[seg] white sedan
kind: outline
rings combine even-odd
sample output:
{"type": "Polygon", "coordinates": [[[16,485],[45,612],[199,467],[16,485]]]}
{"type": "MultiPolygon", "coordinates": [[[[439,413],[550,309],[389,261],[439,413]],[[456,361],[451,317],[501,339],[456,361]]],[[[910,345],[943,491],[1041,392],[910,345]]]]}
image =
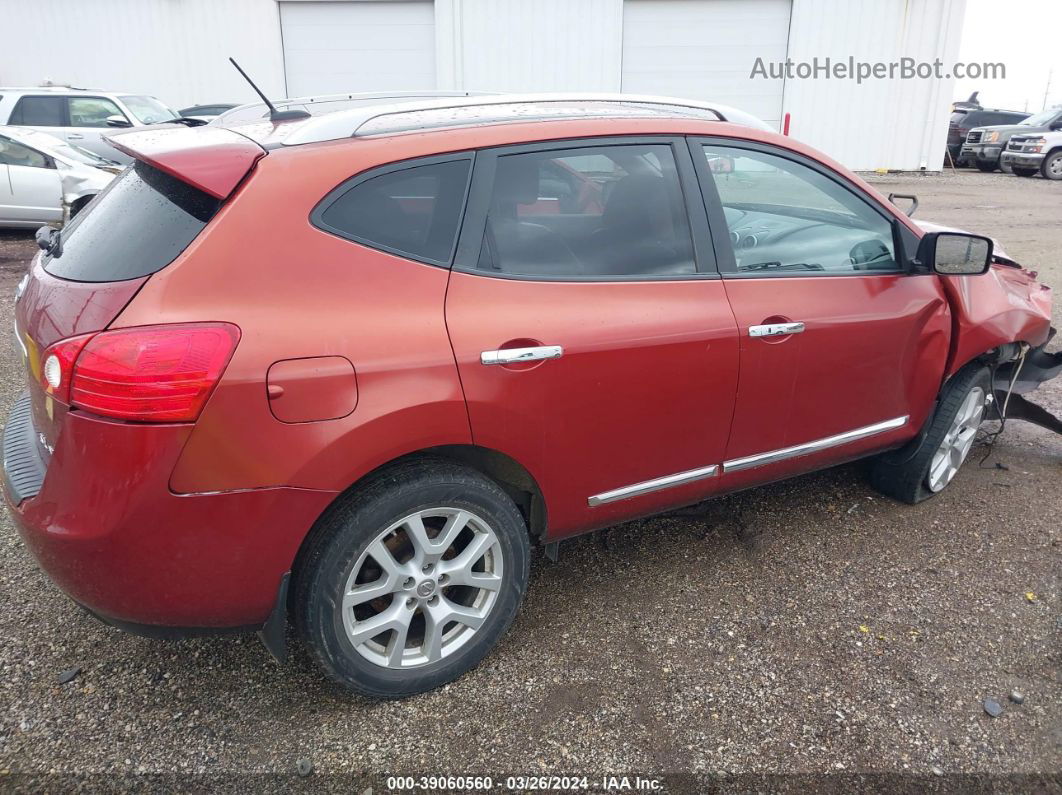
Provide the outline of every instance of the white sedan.
{"type": "Polygon", "coordinates": [[[123,169],[120,165],[51,135],[22,127],[0,126],[0,227],[33,227],[45,224],[63,224],[79,211],[123,169]]]}

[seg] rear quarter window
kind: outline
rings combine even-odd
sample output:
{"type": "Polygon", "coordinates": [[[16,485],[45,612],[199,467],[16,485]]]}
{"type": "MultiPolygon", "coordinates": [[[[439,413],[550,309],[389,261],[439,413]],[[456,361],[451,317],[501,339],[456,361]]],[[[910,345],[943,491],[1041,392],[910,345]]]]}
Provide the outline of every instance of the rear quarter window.
{"type": "Polygon", "coordinates": [[[396,168],[388,167],[383,173],[358,176],[331,192],[312,213],[311,220],[320,229],[368,246],[432,264],[449,266],[452,258],[469,183],[471,158],[464,158],[411,164],[396,168]]]}
{"type": "Polygon", "coordinates": [[[53,127],[61,127],[66,126],[66,98],[61,96],[22,96],[15,105],[8,123],[14,125],[53,127]]]}
{"type": "Polygon", "coordinates": [[[58,278],[82,282],[111,282],[143,277],[157,272],[173,261],[200,233],[221,206],[218,200],[142,162],[138,162],[118,177],[62,231],[60,256],[47,256],[43,261],[45,271],[58,278]]]}

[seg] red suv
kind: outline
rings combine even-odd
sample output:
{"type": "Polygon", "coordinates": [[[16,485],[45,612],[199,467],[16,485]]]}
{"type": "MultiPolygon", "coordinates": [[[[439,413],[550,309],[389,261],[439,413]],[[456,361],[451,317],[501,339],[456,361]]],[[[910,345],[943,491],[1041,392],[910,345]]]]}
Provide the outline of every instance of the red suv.
{"type": "Polygon", "coordinates": [[[15,319],[29,381],[4,430],[5,493],[22,536],[44,569],[71,598],[108,623],[148,635],[250,628],[282,659],[288,614],[327,674],[356,691],[378,697],[404,696],[448,682],[478,662],[508,629],[525,592],[532,543],[555,555],[557,541],[580,533],[857,458],[874,456],[872,481],[886,493],[912,504],[944,488],[964,461],[982,419],[1000,415],[995,384],[1033,383],[1057,372],[1057,361],[1041,349],[1050,336],[1050,291],[979,236],[920,229],[854,174],[797,141],[672,102],[490,98],[410,102],[272,123],[125,133],[113,139],[136,162],[60,234],[41,230],[39,253],[19,290],[15,319]]]}

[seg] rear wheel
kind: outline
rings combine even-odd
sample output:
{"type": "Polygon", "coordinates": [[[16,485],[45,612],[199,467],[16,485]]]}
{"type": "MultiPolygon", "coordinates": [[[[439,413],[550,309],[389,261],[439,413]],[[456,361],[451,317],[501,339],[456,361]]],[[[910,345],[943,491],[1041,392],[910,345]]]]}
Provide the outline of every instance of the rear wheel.
{"type": "Polygon", "coordinates": [[[407,696],[443,685],[474,667],[504,634],[518,610],[528,579],[529,545],[527,527],[511,498],[496,484],[476,472],[440,459],[407,463],[384,472],[321,520],[296,572],[295,624],[323,670],[340,684],[369,697],[388,698],[407,696]]]}
{"type": "Polygon", "coordinates": [[[997,168],[998,163],[991,161],[977,160],[976,165],[979,170],[983,172],[994,172],[997,168]]]}
{"type": "Polygon", "coordinates": [[[1041,165],[1041,173],[1046,179],[1055,180],[1062,180],[1062,149],[1047,156],[1041,165]]]}
{"type": "Polygon", "coordinates": [[[1035,175],[1037,171],[1036,169],[1032,169],[1015,166],[1012,169],[1013,173],[1019,176],[1024,177],[1031,177],[1035,175]]]}
{"type": "Polygon", "coordinates": [[[879,491],[900,501],[915,504],[938,493],[951,483],[973,447],[978,429],[985,416],[991,393],[991,381],[988,369],[980,366],[971,366],[957,373],[942,390],[941,398],[924,437],[899,451],[879,457],[871,464],[871,482],[879,491]]]}

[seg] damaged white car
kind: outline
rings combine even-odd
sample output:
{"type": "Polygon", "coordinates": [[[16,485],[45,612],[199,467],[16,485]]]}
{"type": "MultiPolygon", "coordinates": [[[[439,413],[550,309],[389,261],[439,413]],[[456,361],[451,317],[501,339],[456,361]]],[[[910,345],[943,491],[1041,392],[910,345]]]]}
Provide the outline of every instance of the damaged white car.
{"type": "Polygon", "coordinates": [[[75,215],[123,169],[121,165],[48,134],[20,127],[0,126],[0,227],[36,227],[42,224],[63,224],[75,215]]]}

